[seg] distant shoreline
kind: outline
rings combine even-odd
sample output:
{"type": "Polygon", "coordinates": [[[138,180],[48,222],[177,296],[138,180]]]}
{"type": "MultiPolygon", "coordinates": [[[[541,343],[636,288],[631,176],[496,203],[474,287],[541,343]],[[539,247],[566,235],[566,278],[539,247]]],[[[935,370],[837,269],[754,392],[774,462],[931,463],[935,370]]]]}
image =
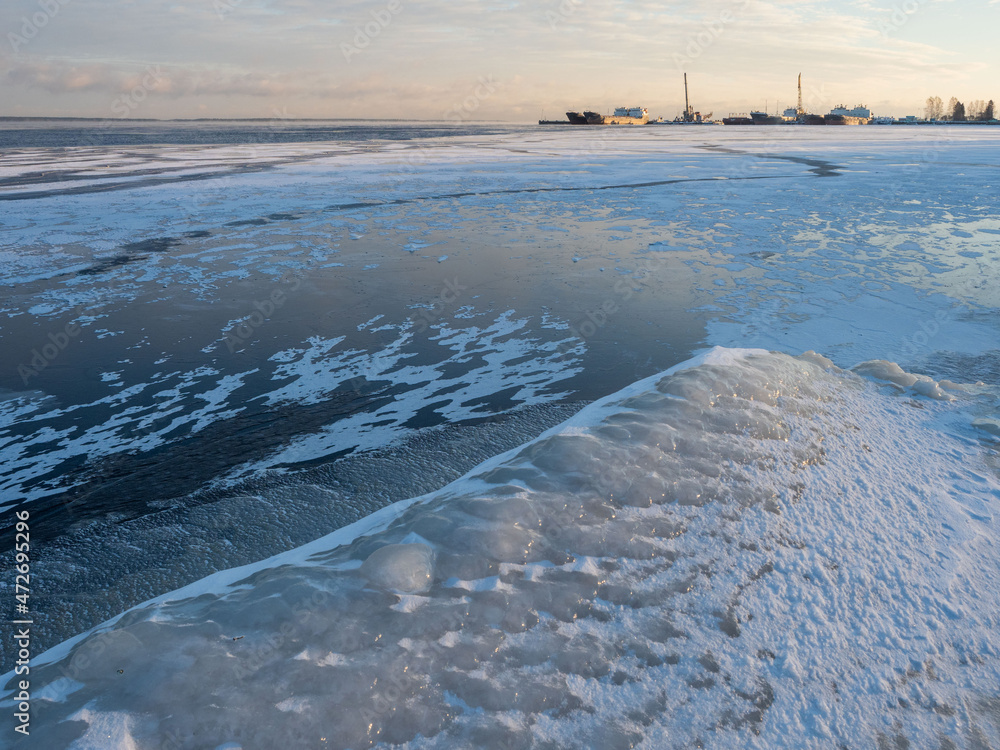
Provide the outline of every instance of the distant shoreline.
{"type": "MultiPolygon", "coordinates": [[[[39,122],[80,122],[138,124],[203,123],[265,123],[276,126],[287,123],[321,123],[325,122],[348,123],[378,123],[469,125],[502,125],[519,126],[572,125],[569,121],[555,120],[538,121],[534,120],[524,121],[468,120],[457,122],[451,120],[402,118],[385,118],[374,120],[370,118],[168,118],[123,118],[68,116],[0,116],[0,123],[39,122]]],[[[984,121],[966,121],[928,120],[908,121],[895,120],[889,123],[879,123],[879,125],[914,126],[1000,126],[1000,120],[984,121]]],[[[685,125],[691,123],[677,123],[670,121],[651,122],[647,124],[664,125],[685,125]]],[[[798,123],[787,123],[793,125],[798,123]]]]}
{"type": "Polygon", "coordinates": [[[239,118],[140,118],[62,116],[0,116],[0,122],[21,121],[69,121],[120,122],[124,123],[135,122],[167,123],[178,122],[254,122],[277,123],[312,122],[387,122],[412,123],[443,123],[456,125],[469,124],[509,124],[514,125],[531,124],[535,121],[516,122],[511,121],[477,120],[465,120],[458,122],[447,119],[381,118],[292,118],[277,117],[239,118]]]}

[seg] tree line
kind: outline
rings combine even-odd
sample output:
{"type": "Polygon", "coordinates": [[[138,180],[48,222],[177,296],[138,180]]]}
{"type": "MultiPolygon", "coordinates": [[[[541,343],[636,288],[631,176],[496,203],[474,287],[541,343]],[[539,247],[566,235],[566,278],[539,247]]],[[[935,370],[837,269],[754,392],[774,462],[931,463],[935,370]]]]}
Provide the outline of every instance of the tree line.
{"type": "Polygon", "coordinates": [[[980,100],[974,100],[965,105],[955,97],[951,98],[946,107],[940,97],[934,96],[927,99],[925,107],[925,118],[929,120],[938,120],[959,122],[974,121],[990,121],[995,119],[995,107],[992,99],[987,102],[980,100]]]}

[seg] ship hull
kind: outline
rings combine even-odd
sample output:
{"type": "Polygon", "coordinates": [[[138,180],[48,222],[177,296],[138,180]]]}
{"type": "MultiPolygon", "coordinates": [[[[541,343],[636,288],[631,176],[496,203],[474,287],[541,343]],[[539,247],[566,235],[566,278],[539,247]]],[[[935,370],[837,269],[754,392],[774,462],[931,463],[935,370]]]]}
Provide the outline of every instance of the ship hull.
{"type": "Polygon", "coordinates": [[[865,118],[842,115],[827,114],[824,118],[826,125],[864,125],[869,123],[869,119],[865,118]]]}
{"type": "Polygon", "coordinates": [[[596,125],[643,125],[648,123],[648,117],[643,117],[639,118],[620,115],[603,115],[589,111],[584,113],[587,124],[596,125]]]}
{"type": "Polygon", "coordinates": [[[827,123],[826,119],[821,115],[806,114],[802,116],[801,122],[806,125],[826,125],[827,123]]]}
{"type": "Polygon", "coordinates": [[[648,123],[648,118],[644,117],[640,118],[625,116],[608,115],[603,117],[600,124],[609,125],[643,125],[648,123]]]}
{"type": "Polygon", "coordinates": [[[572,124],[589,124],[585,115],[578,112],[566,112],[567,120],[572,124]]]}
{"type": "Polygon", "coordinates": [[[746,126],[753,125],[754,121],[752,118],[743,116],[732,116],[723,118],[723,125],[735,125],[746,126]]]}
{"type": "Polygon", "coordinates": [[[772,116],[762,112],[752,112],[751,115],[752,123],[755,125],[774,125],[783,124],[784,120],[781,116],[775,115],[772,116]]]}

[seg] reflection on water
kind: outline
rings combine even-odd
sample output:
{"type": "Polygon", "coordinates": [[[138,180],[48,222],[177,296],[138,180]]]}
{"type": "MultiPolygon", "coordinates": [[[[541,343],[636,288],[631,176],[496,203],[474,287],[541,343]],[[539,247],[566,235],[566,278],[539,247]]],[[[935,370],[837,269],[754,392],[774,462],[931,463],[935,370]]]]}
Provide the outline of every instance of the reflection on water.
{"type": "MultiPolygon", "coordinates": [[[[108,521],[140,520],[152,510],[261,493],[275,474],[346,471],[340,458],[362,450],[389,450],[396,465],[419,474],[422,460],[438,461],[419,437],[442,426],[513,427],[527,414],[561,414],[680,361],[705,344],[822,351],[844,366],[872,357],[898,360],[938,377],[963,369],[936,355],[977,357],[996,340],[996,197],[979,189],[985,171],[942,186],[913,171],[894,172],[890,190],[871,166],[890,147],[911,156],[921,145],[896,143],[886,134],[759,136],[658,128],[561,132],[510,126],[420,126],[294,125],[271,143],[223,125],[121,125],[113,147],[36,151],[22,128],[0,127],[19,147],[3,154],[4,238],[0,247],[0,342],[12,365],[0,370],[0,480],[7,503],[30,497],[38,534],[87,545],[108,521]],[[172,147],[129,146],[132,138],[172,140],[172,147]],[[836,180],[817,176],[823,164],[844,165],[836,180]],[[730,150],[699,148],[708,135],[730,150]],[[318,143],[304,143],[294,128],[308,128],[318,143]],[[215,136],[239,145],[215,148],[215,136]]],[[[325,529],[401,496],[389,490],[349,511],[329,507],[325,529]]],[[[33,126],[31,137],[72,147],[81,130],[33,126]]],[[[192,549],[189,575],[204,573],[205,556],[192,549]]],[[[465,459],[439,462],[453,472],[465,459]]]]}

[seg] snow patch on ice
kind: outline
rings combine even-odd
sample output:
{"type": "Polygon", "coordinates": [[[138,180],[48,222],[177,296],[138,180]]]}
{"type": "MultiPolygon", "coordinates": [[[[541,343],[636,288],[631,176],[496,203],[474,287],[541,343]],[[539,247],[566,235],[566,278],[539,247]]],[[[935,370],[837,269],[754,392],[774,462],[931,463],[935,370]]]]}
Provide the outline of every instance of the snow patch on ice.
{"type": "MultiPolygon", "coordinates": [[[[799,359],[758,350],[715,350],[601,400],[519,449],[497,456],[439,491],[398,504],[319,540],[255,565],[221,573],[148,603],[36,658],[32,673],[41,687],[71,673],[83,686],[49,708],[48,722],[73,733],[73,719],[87,721],[80,748],[101,734],[104,748],[126,748],[197,728],[206,747],[229,741],[234,723],[258,746],[282,746],[293,736],[346,749],[378,742],[422,748],[535,743],[600,747],[657,746],[662,740],[706,747],[937,746],[996,734],[986,712],[1000,682],[996,507],[1000,484],[961,419],[969,394],[952,401],[898,399],[873,380],[837,368],[815,352],[799,359]],[[99,653],[124,673],[106,675],[82,658],[99,653]],[[222,704],[210,697],[235,686],[254,699],[222,704]],[[95,711],[116,678],[114,712],[95,711]]],[[[882,363],[871,371],[903,377],[882,363]]]]}

